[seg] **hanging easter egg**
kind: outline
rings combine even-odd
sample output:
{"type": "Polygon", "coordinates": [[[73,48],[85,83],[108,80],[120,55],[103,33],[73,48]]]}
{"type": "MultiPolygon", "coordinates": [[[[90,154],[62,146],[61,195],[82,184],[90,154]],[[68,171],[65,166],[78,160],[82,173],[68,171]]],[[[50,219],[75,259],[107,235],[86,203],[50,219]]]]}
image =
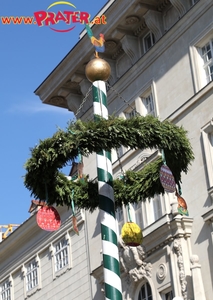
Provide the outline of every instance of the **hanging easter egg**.
{"type": "Polygon", "coordinates": [[[61,221],[60,216],[56,209],[54,207],[50,206],[42,206],[37,213],[36,217],[38,226],[42,229],[48,231],[54,231],[59,229],[61,224],[61,221]]]}
{"type": "Polygon", "coordinates": [[[176,185],[174,177],[171,171],[167,165],[162,165],[160,169],[160,180],[163,187],[165,191],[171,193],[175,192],[176,188],[176,185]]]}
{"type": "Polygon", "coordinates": [[[187,216],[189,216],[189,213],[188,213],[186,201],[176,192],[177,199],[178,203],[178,210],[179,214],[187,216]]]}
{"type": "Polygon", "coordinates": [[[124,224],[121,231],[121,236],[125,244],[129,246],[138,246],[142,244],[143,237],[141,228],[135,223],[133,222],[128,222],[124,224]]]}

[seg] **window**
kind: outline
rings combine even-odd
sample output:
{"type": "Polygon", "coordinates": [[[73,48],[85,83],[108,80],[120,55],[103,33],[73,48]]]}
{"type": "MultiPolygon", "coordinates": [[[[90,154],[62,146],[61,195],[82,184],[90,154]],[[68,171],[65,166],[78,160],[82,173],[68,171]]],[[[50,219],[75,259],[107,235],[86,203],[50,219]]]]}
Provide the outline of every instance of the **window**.
{"type": "Polygon", "coordinates": [[[144,97],[142,97],[142,101],[144,106],[144,115],[148,115],[147,114],[155,116],[155,110],[153,98],[151,91],[149,94],[144,97]]]}
{"type": "Polygon", "coordinates": [[[152,293],[151,288],[148,282],[146,282],[141,288],[140,292],[139,290],[138,300],[150,300],[154,299],[152,297],[152,293]]]}
{"type": "Polygon", "coordinates": [[[62,275],[70,270],[72,266],[71,264],[72,262],[71,256],[70,237],[69,233],[67,232],[66,234],[57,241],[55,243],[51,243],[49,247],[50,255],[51,253],[52,265],[52,270],[53,280],[55,280],[62,275]]]}
{"type": "Polygon", "coordinates": [[[25,298],[30,296],[36,292],[37,291],[41,289],[41,278],[40,274],[39,265],[40,261],[39,260],[39,256],[37,255],[32,259],[22,266],[22,272],[24,280],[24,292],[25,298]]]}
{"type": "Polygon", "coordinates": [[[143,218],[142,209],[142,202],[137,202],[139,203],[133,203],[133,207],[135,212],[135,223],[139,225],[140,227],[144,228],[144,219],[145,215],[143,218]]]}
{"type": "Polygon", "coordinates": [[[155,89],[155,85],[153,81],[147,84],[144,90],[140,96],[136,98],[135,102],[135,106],[138,113],[143,116],[150,115],[157,116],[156,94],[155,89]]]}
{"type": "Polygon", "coordinates": [[[201,130],[203,143],[204,152],[206,161],[206,165],[208,180],[208,189],[209,193],[213,200],[213,120],[212,120],[204,126],[201,130]]]}
{"type": "Polygon", "coordinates": [[[135,221],[142,229],[148,226],[156,221],[160,218],[166,213],[165,202],[165,197],[161,195],[156,195],[155,197],[149,200],[138,202],[140,203],[134,203],[133,206],[135,213],[135,221]]]}
{"type": "Polygon", "coordinates": [[[174,296],[173,297],[173,292],[170,290],[169,292],[167,288],[167,292],[165,292],[161,293],[161,299],[164,300],[172,300],[174,296]]]}
{"type": "Polygon", "coordinates": [[[129,119],[136,116],[137,115],[137,111],[136,110],[135,105],[131,105],[129,109],[126,110],[125,115],[126,119],[129,119]]]}
{"type": "Polygon", "coordinates": [[[153,46],[155,42],[155,38],[153,33],[151,32],[150,32],[144,37],[143,41],[144,47],[144,52],[146,52],[153,46]]]}
{"type": "Polygon", "coordinates": [[[38,285],[38,264],[36,260],[35,259],[28,263],[28,265],[26,267],[26,290],[27,292],[34,288],[38,285]]]}
{"type": "Polygon", "coordinates": [[[68,244],[66,239],[64,237],[63,239],[56,243],[55,246],[55,251],[54,255],[55,261],[55,272],[59,271],[60,270],[66,266],[68,265],[68,244]]]}
{"type": "Polygon", "coordinates": [[[198,36],[196,36],[194,40],[191,41],[191,42],[190,48],[189,46],[192,69],[193,81],[195,88],[195,92],[197,92],[204,87],[210,82],[213,80],[213,24],[209,24],[198,36]]]}
{"type": "Polygon", "coordinates": [[[201,49],[201,55],[203,62],[203,67],[205,71],[206,77],[206,82],[208,83],[213,80],[213,40],[208,41],[201,49]]]}
{"type": "Polygon", "coordinates": [[[1,300],[11,300],[11,284],[9,280],[6,280],[5,282],[0,285],[0,289],[1,295],[0,293],[1,297],[1,300]]]}

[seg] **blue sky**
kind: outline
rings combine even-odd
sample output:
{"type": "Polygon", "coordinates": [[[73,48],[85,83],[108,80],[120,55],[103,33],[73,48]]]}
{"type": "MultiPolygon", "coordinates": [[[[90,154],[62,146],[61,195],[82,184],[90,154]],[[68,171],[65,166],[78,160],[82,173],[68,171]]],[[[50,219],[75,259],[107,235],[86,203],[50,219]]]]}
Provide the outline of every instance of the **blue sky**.
{"type": "MultiPolygon", "coordinates": [[[[30,148],[35,146],[39,141],[39,139],[44,139],[53,135],[58,127],[65,129],[69,120],[73,117],[68,110],[56,108],[43,104],[34,91],[55,67],[79,40],[79,34],[83,29],[82,25],[78,24],[75,29],[67,33],[60,33],[52,31],[47,26],[39,27],[36,25],[3,25],[0,20],[0,36],[1,40],[0,55],[0,70],[1,74],[0,87],[0,129],[1,135],[0,150],[0,161],[1,165],[0,188],[1,192],[0,201],[1,205],[0,212],[0,225],[13,224],[22,224],[29,216],[28,209],[33,198],[23,184],[23,177],[25,174],[24,164],[30,156],[30,148]]],[[[34,11],[46,10],[48,6],[54,2],[50,0],[8,0],[0,2],[0,17],[4,16],[33,16],[34,11]]],[[[109,1],[105,0],[92,0],[88,1],[78,0],[73,0],[70,3],[74,4],[79,11],[84,11],[90,13],[92,17],[109,1]]]]}

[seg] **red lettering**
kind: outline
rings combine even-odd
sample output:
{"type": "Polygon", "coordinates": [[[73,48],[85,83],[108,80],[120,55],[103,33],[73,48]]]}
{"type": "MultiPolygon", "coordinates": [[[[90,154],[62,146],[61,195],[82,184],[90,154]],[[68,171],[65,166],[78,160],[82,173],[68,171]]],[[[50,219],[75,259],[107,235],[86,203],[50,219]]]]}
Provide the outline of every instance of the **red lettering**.
{"type": "Polygon", "coordinates": [[[43,26],[43,23],[42,23],[47,17],[47,12],[45,11],[37,11],[39,12],[34,12],[34,16],[38,25],[39,26],[43,26]]]}
{"type": "Polygon", "coordinates": [[[55,18],[55,22],[58,23],[59,21],[63,21],[67,23],[67,20],[61,11],[58,11],[58,12],[55,18]]]}
{"type": "Polygon", "coordinates": [[[102,20],[102,24],[107,24],[106,20],[106,16],[104,15],[102,15],[101,20],[102,20]]]}
{"type": "Polygon", "coordinates": [[[4,24],[10,24],[11,22],[11,18],[5,17],[1,17],[2,24],[6,25],[4,24]]]}
{"type": "Polygon", "coordinates": [[[80,14],[79,16],[80,12],[75,12],[72,16],[72,22],[75,23],[80,22],[80,14]]]}
{"type": "Polygon", "coordinates": [[[83,23],[87,24],[90,23],[89,18],[90,18],[90,14],[86,12],[80,12],[80,22],[83,23]]]}
{"type": "Polygon", "coordinates": [[[55,17],[55,13],[51,12],[48,12],[47,14],[47,18],[45,20],[45,25],[48,26],[51,24],[53,25],[56,24],[55,17]]]}
{"type": "Polygon", "coordinates": [[[24,24],[33,24],[33,22],[34,18],[32,17],[23,17],[24,24]]]}
{"type": "Polygon", "coordinates": [[[22,22],[23,17],[11,17],[12,20],[14,24],[21,24],[22,22]]]}
{"type": "Polygon", "coordinates": [[[75,13],[72,11],[64,11],[63,13],[66,17],[67,20],[66,23],[69,24],[71,23],[71,16],[75,13]]]}

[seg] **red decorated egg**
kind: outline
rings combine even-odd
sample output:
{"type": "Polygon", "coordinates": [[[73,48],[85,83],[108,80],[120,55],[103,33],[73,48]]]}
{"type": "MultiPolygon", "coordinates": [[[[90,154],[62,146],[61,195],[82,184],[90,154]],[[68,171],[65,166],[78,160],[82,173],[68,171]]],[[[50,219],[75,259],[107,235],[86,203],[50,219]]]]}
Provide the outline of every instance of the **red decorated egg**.
{"type": "Polygon", "coordinates": [[[37,218],[37,223],[40,228],[47,231],[54,231],[59,229],[61,224],[61,221],[60,216],[56,209],[54,207],[50,206],[42,206],[37,213],[36,220],[37,218]]]}
{"type": "Polygon", "coordinates": [[[160,171],[160,180],[163,187],[165,191],[171,193],[175,192],[176,188],[176,185],[174,177],[171,171],[168,166],[164,165],[162,165],[160,171]]]}

